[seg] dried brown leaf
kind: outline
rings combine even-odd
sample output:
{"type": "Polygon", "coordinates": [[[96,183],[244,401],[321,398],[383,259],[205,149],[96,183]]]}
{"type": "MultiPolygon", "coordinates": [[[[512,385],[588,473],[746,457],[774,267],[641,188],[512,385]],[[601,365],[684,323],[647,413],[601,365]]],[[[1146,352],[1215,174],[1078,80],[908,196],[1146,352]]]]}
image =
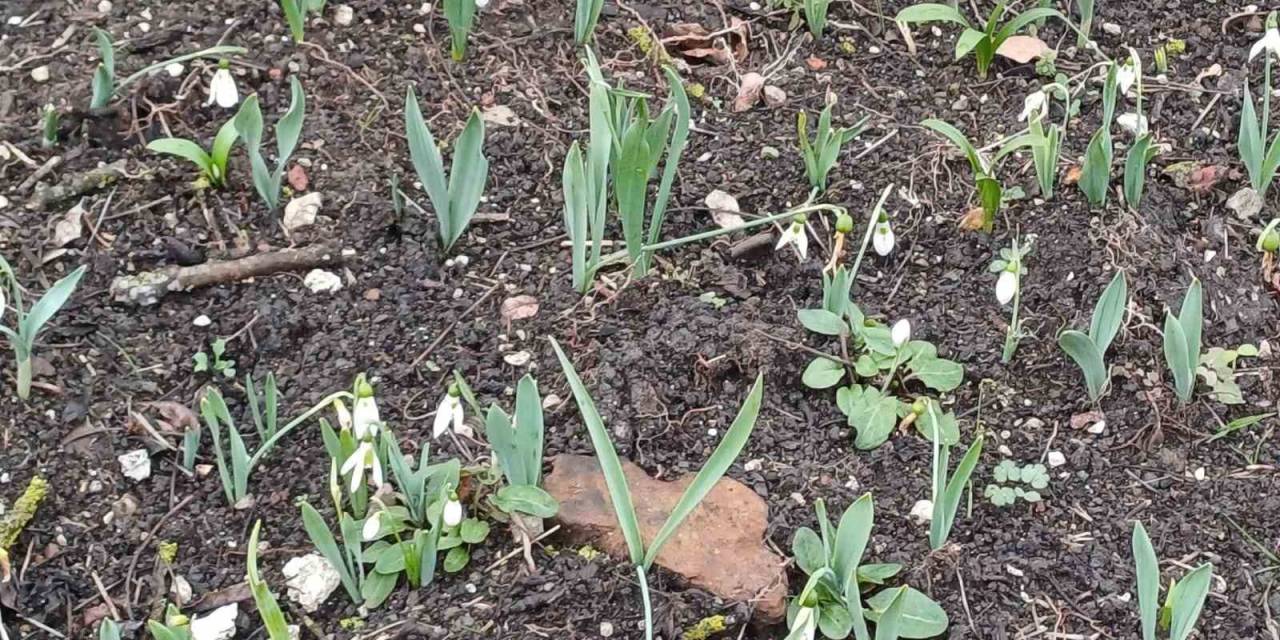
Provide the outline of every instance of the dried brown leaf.
{"type": "Polygon", "coordinates": [[[503,321],[509,326],[514,321],[532,317],[537,314],[539,307],[539,303],[535,297],[528,295],[520,295],[509,298],[502,303],[500,311],[503,321]]]}
{"type": "Polygon", "coordinates": [[[997,50],[996,54],[1011,60],[1020,64],[1024,64],[1037,59],[1050,50],[1049,46],[1038,37],[1026,35],[1014,35],[1006,39],[997,50]]]}
{"type": "Polygon", "coordinates": [[[749,110],[758,102],[764,87],[765,78],[757,72],[749,72],[741,77],[737,95],[732,103],[732,112],[743,112],[749,110]]]}

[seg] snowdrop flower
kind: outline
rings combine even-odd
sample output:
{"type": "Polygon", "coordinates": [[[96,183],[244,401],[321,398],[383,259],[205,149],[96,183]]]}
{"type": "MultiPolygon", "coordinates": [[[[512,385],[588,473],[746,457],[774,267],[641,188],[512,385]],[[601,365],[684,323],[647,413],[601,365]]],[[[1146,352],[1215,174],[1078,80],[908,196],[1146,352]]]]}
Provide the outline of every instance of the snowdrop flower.
{"type": "Polygon", "coordinates": [[[366,519],[362,528],[362,537],[365,542],[370,542],[379,538],[382,529],[381,522],[382,511],[377,512],[369,515],[366,519]]]}
{"type": "Polygon", "coordinates": [[[1120,114],[1116,119],[1116,123],[1122,128],[1136,137],[1141,136],[1147,133],[1149,126],[1148,119],[1143,115],[1133,112],[1120,114]]]}
{"type": "Polygon", "coordinates": [[[906,319],[901,319],[892,327],[891,334],[892,341],[895,347],[901,347],[910,340],[911,328],[909,321],[906,319]]]}
{"type": "Polygon", "coordinates": [[[801,261],[807,259],[807,248],[808,240],[805,225],[807,218],[804,214],[798,214],[793,221],[782,234],[775,248],[775,251],[793,243],[801,261]]]}
{"type": "Polygon", "coordinates": [[[1014,298],[1018,285],[1018,281],[1017,274],[1011,270],[1007,269],[1000,273],[996,286],[996,295],[997,299],[1001,305],[1007,304],[1014,298]]]}
{"type": "Polygon", "coordinates": [[[1117,86],[1121,95],[1128,95],[1130,89],[1137,79],[1137,69],[1130,60],[1119,67],[1117,71],[1117,86]]]}
{"type": "Polygon", "coordinates": [[[1030,94],[1024,99],[1024,107],[1019,117],[1019,121],[1029,121],[1042,118],[1047,115],[1049,107],[1048,101],[1045,93],[1042,89],[1030,94]]]}
{"type": "Polygon", "coordinates": [[[444,526],[449,527],[454,527],[459,525],[463,518],[463,508],[457,497],[456,493],[451,493],[446,503],[443,508],[442,519],[444,526]]]}
{"type": "Polygon", "coordinates": [[[818,618],[816,609],[812,607],[801,607],[797,613],[792,625],[792,629],[801,629],[801,635],[795,636],[807,640],[813,640],[815,636],[818,618]]]}
{"type": "Polygon", "coordinates": [[[459,390],[456,384],[450,387],[438,406],[433,425],[433,438],[437,438],[448,430],[451,426],[455,433],[464,428],[464,413],[459,390]]]}
{"type": "Polygon", "coordinates": [[[488,6],[490,0],[475,0],[475,7],[478,9],[483,9],[488,6]]]}
{"type": "Polygon", "coordinates": [[[226,60],[222,60],[209,83],[209,97],[205,104],[207,106],[216,103],[219,107],[228,109],[236,106],[239,101],[239,95],[234,78],[229,69],[229,64],[226,60]]]}
{"type": "Polygon", "coordinates": [[[1280,29],[1277,28],[1277,17],[1274,11],[1267,18],[1265,35],[1253,45],[1250,52],[1249,61],[1254,60],[1258,54],[1265,52],[1269,55],[1275,55],[1280,58],[1280,29]]]}
{"type": "Polygon", "coordinates": [[[887,215],[882,212],[880,218],[876,225],[872,240],[873,248],[878,255],[883,257],[889,255],[893,250],[895,246],[895,236],[891,226],[887,215]]]}
{"type": "Polygon", "coordinates": [[[355,384],[355,394],[354,409],[351,418],[351,422],[355,437],[361,440],[373,438],[376,434],[381,424],[379,413],[373,393],[373,388],[361,373],[355,384]]]}
{"type": "Polygon", "coordinates": [[[384,484],[382,470],[375,449],[370,441],[362,441],[354,452],[346,461],[341,468],[340,473],[351,475],[350,491],[354,493],[363,485],[365,469],[369,469],[374,484],[378,486],[384,484]]]}

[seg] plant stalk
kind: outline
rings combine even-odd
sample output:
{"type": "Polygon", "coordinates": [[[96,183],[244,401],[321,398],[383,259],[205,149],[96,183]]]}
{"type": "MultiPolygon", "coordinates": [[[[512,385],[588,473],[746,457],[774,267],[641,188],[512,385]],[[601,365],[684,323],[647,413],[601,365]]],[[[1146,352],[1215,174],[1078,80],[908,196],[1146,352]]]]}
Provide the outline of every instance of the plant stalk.
{"type": "Polygon", "coordinates": [[[17,394],[24,401],[29,399],[33,376],[32,363],[30,356],[24,358],[19,358],[16,363],[16,372],[17,394]]]}
{"type": "Polygon", "coordinates": [[[646,640],[653,640],[652,607],[648,588],[647,577],[645,570],[639,563],[635,568],[638,576],[641,591],[644,614],[645,634],[646,640]]]}

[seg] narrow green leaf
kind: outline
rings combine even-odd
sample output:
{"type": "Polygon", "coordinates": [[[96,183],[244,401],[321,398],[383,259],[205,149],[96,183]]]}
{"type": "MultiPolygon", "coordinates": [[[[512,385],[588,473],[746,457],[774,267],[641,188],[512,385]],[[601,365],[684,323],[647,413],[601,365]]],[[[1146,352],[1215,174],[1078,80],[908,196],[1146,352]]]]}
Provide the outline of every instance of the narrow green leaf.
{"type": "Polygon", "coordinates": [[[1156,554],[1142,522],[1135,522],[1132,537],[1132,551],[1135,559],[1138,600],[1141,619],[1143,640],[1155,640],[1157,616],[1160,608],[1159,595],[1160,573],[1156,554]]]}
{"type": "Polygon", "coordinates": [[[450,194],[444,171],[443,161],[434,137],[423,119],[413,87],[409,86],[405,100],[405,129],[412,163],[437,215],[442,243],[447,243],[448,238],[453,237],[450,209],[450,194]]]}
{"type": "Polygon", "coordinates": [[[575,44],[582,47],[591,38],[603,6],[603,0],[577,0],[575,15],[574,31],[575,35],[575,44]]]}
{"type": "Polygon", "coordinates": [[[666,522],[652,540],[644,558],[643,565],[646,569],[652,565],[662,547],[679,526],[698,505],[727,471],[745,445],[754,427],[762,403],[763,385],[763,373],[759,373],[737,416],[725,434],[720,443],[673,508],[666,522]]]}
{"type": "Polygon", "coordinates": [[[1264,144],[1248,80],[1246,75],[1243,91],[1242,107],[1237,144],[1240,157],[1248,172],[1251,184],[1256,191],[1262,183],[1262,168],[1264,153],[1264,144]]]}
{"type": "Polygon", "coordinates": [[[946,122],[935,119],[927,119],[919,123],[923,126],[939,133],[964,153],[970,163],[974,175],[984,174],[988,171],[985,163],[974,146],[965,135],[952,125],[946,122]]]}
{"type": "Polygon", "coordinates": [[[899,12],[895,18],[897,22],[914,23],[933,22],[937,21],[953,23],[965,27],[969,27],[969,22],[954,6],[938,3],[920,3],[906,8],[899,12]]]}
{"type": "Polygon", "coordinates": [[[1128,302],[1127,282],[1123,271],[1118,271],[1112,280],[1103,292],[1094,310],[1088,334],[1100,354],[1104,356],[1112,341],[1122,327],[1126,314],[1128,302]]]}
{"type": "Polygon", "coordinates": [[[300,5],[301,0],[280,0],[280,5],[295,44],[304,42],[304,32],[305,28],[304,23],[303,9],[300,5]]]}
{"type": "Polygon", "coordinates": [[[290,640],[291,636],[288,629],[288,623],[275,597],[265,580],[259,575],[257,560],[261,522],[260,518],[255,523],[250,536],[247,551],[247,581],[250,587],[257,609],[266,629],[269,640],[290,640]]]}
{"type": "Polygon", "coordinates": [[[344,586],[353,602],[359,605],[363,600],[360,587],[351,567],[348,563],[346,554],[340,549],[336,540],[323,518],[309,503],[303,502],[300,507],[304,529],[319,553],[339,572],[344,586]]]}
{"type": "Polygon", "coordinates": [[[1181,323],[1170,311],[1166,316],[1164,326],[1163,347],[1166,363],[1174,378],[1176,392],[1183,403],[1190,400],[1194,386],[1194,368],[1188,368],[1189,355],[1187,349],[1188,342],[1181,323]]]}
{"type": "Polygon", "coordinates": [[[297,75],[290,77],[291,99],[289,108],[276,124],[277,158],[277,173],[282,173],[287,168],[287,164],[301,137],[306,107],[306,97],[297,75]]]}
{"type": "Polygon", "coordinates": [[[1191,634],[1200,615],[1211,586],[1213,569],[1211,564],[1206,563],[1189,572],[1182,580],[1178,581],[1169,596],[1172,609],[1172,620],[1170,626],[1170,640],[1185,640],[1191,634]]]}
{"type": "Polygon", "coordinates": [[[210,152],[210,161],[216,172],[213,176],[213,185],[218,186],[224,184],[227,172],[226,168],[231,150],[239,137],[239,133],[236,128],[234,119],[230,119],[221,126],[214,139],[210,152]]]}
{"type": "Polygon", "coordinates": [[[1062,333],[1058,339],[1061,348],[1082,369],[1090,397],[1095,403],[1101,395],[1102,391],[1108,380],[1108,370],[1105,364],[1103,355],[1097,347],[1092,339],[1079,331],[1067,330],[1062,333]]]}
{"type": "Polygon", "coordinates": [[[1124,192],[1126,203],[1135,210],[1139,207],[1144,190],[1147,165],[1150,159],[1149,152],[1152,148],[1153,140],[1149,133],[1138,137],[1130,148],[1126,159],[1124,177],[1124,192]]]}
{"type": "MultiPolygon", "coordinates": [[[[857,593],[857,570],[869,540],[874,521],[874,503],[871,493],[866,493],[855,501],[842,515],[836,530],[832,567],[846,595],[857,593]]],[[[850,604],[859,598],[849,597],[850,604]]]]}
{"type": "Polygon", "coordinates": [[[898,640],[901,632],[903,609],[907,587],[903,586],[891,591],[893,595],[888,604],[880,615],[878,623],[876,627],[875,640],[898,640]]]}
{"type": "Polygon", "coordinates": [[[1202,351],[1203,303],[1202,286],[1198,278],[1194,278],[1185,295],[1178,318],[1186,340],[1186,357],[1184,366],[1193,371],[1197,365],[1202,351]]]}
{"type": "Polygon", "coordinates": [[[1066,21],[1067,19],[1057,10],[1045,7],[1036,7],[1026,11],[1012,19],[1001,27],[994,38],[997,43],[1002,43],[1011,36],[1016,34],[1024,27],[1032,22],[1053,17],[1066,21]]]}
{"type": "Polygon", "coordinates": [[[807,527],[799,527],[793,536],[791,548],[798,567],[808,575],[812,575],[827,564],[827,559],[822,540],[815,531],[807,527]]]}
{"type": "Polygon", "coordinates": [[[212,158],[197,144],[189,140],[177,138],[161,138],[152,141],[146,145],[147,149],[153,152],[176,156],[187,160],[196,165],[199,170],[205,173],[210,173],[212,165],[212,158]]]}
{"type": "Polygon", "coordinates": [[[629,256],[633,262],[639,259],[643,241],[644,219],[649,172],[647,161],[650,151],[645,135],[645,125],[635,124],[627,132],[623,139],[614,182],[615,195],[627,251],[629,256]]]}
{"type": "Polygon", "coordinates": [[[449,197],[450,235],[445,242],[446,251],[452,247],[465,231],[478,207],[487,183],[489,163],[483,154],[483,146],[485,131],[483,119],[478,110],[473,110],[462,133],[456,141],[452,160],[448,191],[449,197]]]}
{"type": "Polygon", "coordinates": [[[946,541],[953,526],[961,497],[981,454],[984,438],[980,435],[973,444],[958,464],[942,496],[942,505],[941,512],[943,516],[941,526],[940,535],[935,536],[931,543],[935,550],[941,547],[946,541]]]}
{"type": "MultiPolygon", "coordinates": [[[[43,329],[45,324],[64,306],[75,290],[80,280],[86,271],[86,267],[82,265],[56,282],[46,292],[30,309],[22,318],[18,326],[18,333],[28,349],[33,345],[36,338],[43,329]]],[[[20,301],[15,298],[15,305],[20,301]]]]}
{"type": "Polygon", "coordinates": [[[1110,133],[1105,128],[1101,128],[1093,135],[1087,148],[1080,178],[1078,185],[1092,206],[1097,207],[1105,205],[1109,191],[1112,156],[1112,144],[1110,133]]]}
{"type": "Polygon", "coordinates": [[[958,38],[955,47],[955,59],[960,60],[973,51],[987,36],[984,32],[970,28],[966,28],[958,38]]]}

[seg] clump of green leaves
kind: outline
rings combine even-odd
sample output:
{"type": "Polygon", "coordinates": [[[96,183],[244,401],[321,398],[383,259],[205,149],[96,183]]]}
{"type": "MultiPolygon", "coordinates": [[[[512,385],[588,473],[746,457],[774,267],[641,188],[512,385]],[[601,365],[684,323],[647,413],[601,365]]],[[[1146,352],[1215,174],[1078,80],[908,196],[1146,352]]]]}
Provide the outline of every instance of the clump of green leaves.
{"type": "MultiPolygon", "coordinates": [[[[1272,90],[1272,72],[1273,56],[1280,55],[1274,48],[1267,46],[1255,47],[1255,53],[1260,52],[1264,58],[1264,75],[1261,114],[1255,109],[1253,96],[1251,92],[1247,74],[1245,78],[1243,103],[1238,135],[1238,147],[1241,159],[1249,175],[1251,187],[1258,193],[1259,197],[1264,197],[1280,166],[1280,135],[1272,135],[1269,129],[1270,105],[1272,90]]],[[[1276,11],[1268,15],[1266,26],[1268,37],[1278,29],[1276,11]]]]}
{"type": "Polygon", "coordinates": [[[468,38],[473,25],[477,8],[475,0],[442,0],[443,9],[450,33],[451,51],[451,57],[456,62],[460,62],[465,56],[468,38]]]}
{"type": "Polygon", "coordinates": [[[1203,327],[1203,311],[1201,282],[1194,277],[1184,296],[1180,312],[1177,316],[1171,310],[1167,310],[1164,325],[1163,348],[1166,362],[1174,378],[1176,393],[1183,404],[1189,402],[1194,391],[1197,364],[1199,364],[1202,346],[1201,336],[1203,327]]]}
{"type": "Polygon", "coordinates": [[[100,58],[91,80],[91,109],[101,109],[106,107],[114,96],[125,87],[159,69],[171,64],[203,57],[220,57],[247,53],[246,49],[236,46],[221,45],[163,60],[149,65],[122,80],[117,81],[115,75],[115,58],[114,44],[109,34],[101,29],[93,28],[94,35],[100,58]]]}
{"type": "Polygon", "coordinates": [[[1071,102],[1069,93],[1063,84],[1055,82],[1040,88],[1040,99],[1044,107],[1037,109],[1032,109],[1026,114],[1028,118],[1028,137],[1038,181],[1042,197],[1050,200],[1053,196],[1061,147],[1061,142],[1071,116],[1071,102]],[[1060,98],[1064,104],[1064,111],[1062,123],[1045,122],[1048,118],[1049,106],[1053,97],[1060,98]]]}
{"type": "Polygon", "coordinates": [[[224,123],[215,136],[210,151],[206,152],[198,143],[186,139],[169,137],[154,140],[147,144],[147,149],[154,152],[176,156],[187,160],[196,165],[200,172],[199,178],[196,183],[197,188],[212,187],[220,187],[225,184],[227,165],[230,153],[239,135],[233,119],[224,123]]]}
{"type": "Polygon", "coordinates": [[[574,26],[575,44],[584,47],[593,34],[605,0],[577,0],[576,5],[574,26]]]}
{"type": "Polygon", "coordinates": [[[28,310],[23,303],[23,289],[9,263],[0,255],[0,321],[6,316],[5,287],[8,289],[10,304],[16,312],[13,327],[0,324],[0,334],[8,338],[15,357],[17,395],[24,401],[29,398],[33,377],[32,359],[35,340],[48,322],[66,303],[74,291],[86,268],[81,266],[59,280],[38,300],[28,310]]]}
{"type": "MultiPolygon", "coordinates": [[[[417,588],[434,582],[442,527],[440,523],[441,508],[434,509],[430,528],[411,529],[407,525],[407,509],[399,506],[392,506],[372,513],[367,517],[374,521],[377,531],[373,535],[374,542],[362,551],[361,559],[365,565],[374,565],[366,571],[361,591],[364,607],[373,608],[380,606],[394,589],[402,573],[412,588],[417,588]]],[[[371,528],[367,519],[362,529],[371,528]]]]}
{"type": "Polygon", "coordinates": [[[1107,72],[1102,93],[1103,117],[1100,125],[1091,138],[1086,150],[1078,186],[1093,207],[1104,206],[1108,198],[1110,183],[1110,175],[1114,152],[1113,140],[1110,131],[1113,124],[1118,91],[1118,64],[1113,61],[1107,67],[1107,72]]]}
{"type": "Polygon", "coordinates": [[[1028,138],[1020,137],[1008,141],[1000,147],[994,157],[989,159],[960,131],[949,123],[935,119],[926,119],[920,124],[938,133],[944,137],[964,154],[970,165],[975,182],[975,190],[983,212],[982,227],[984,231],[990,231],[1004,198],[1004,194],[1001,184],[995,174],[995,170],[1007,155],[1027,144],[1028,138]]]}
{"type": "MultiPolygon", "coordinates": [[[[929,537],[931,548],[935,550],[941,549],[946,543],[954,524],[960,500],[980,457],[984,439],[980,434],[957,465],[949,481],[947,475],[949,467],[951,445],[943,442],[941,438],[933,438],[932,489],[931,493],[932,509],[929,537]]],[[[936,413],[936,407],[929,405],[926,410],[931,414],[936,413]]],[[[932,419],[937,422],[938,417],[933,414],[932,419]]]]}
{"type": "Polygon", "coordinates": [[[753,429],[762,403],[763,385],[762,375],[758,376],[738,414],[707,462],[699,471],[670,512],[668,518],[646,547],[625,475],[610,436],[594,403],[569,359],[553,338],[551,344],[559,360],[582,416],[606,482],[612,504],[640,585],[645,617],[645,638],[652,640],[654,627],[646,574],[664,545],[728,470],[746,443],[753,429]]]}
{"type": "Polygon", "coordinates": [[[1132,538],[1132,551],[1135,557],[1137,590],[1143,640],[1157,640],[1157,628],[1168,631],[1168,640],[1184,640],[1190,636],[1199,618],[1212,583],[1213,568],[1210,563],[1203,564],[1190,571],[1180,580],[1171,580],[1163,605],[1158,598],[1161,581],[1159,563],[1150,539],[1141,522],[1135,522],[1132,538]]]}
{"type": "Polygon", "coordinates": [[[830,524],[823,500],[815,500],[819,532],[804,526],[797,530],[792,540],[792,551],[797,565],[809,578],[800,596],[789,605],[787,618],[791,633],[787,638],[812,638],[816,630],[832,640],[846,638],[851,632],[856,640],[871,640],[866,620],[876,623],[875,640],[934,637],[945,632],[949,622],[946,612],[925,594],[909,586],[881,589],[869,598],[864,606],[862,596],[898,573],[902,567],[895,564],[861,564],[873,525],[874,511],[872,496],[868,493],[859,498],[843,513],[836,528],[830,524]]]}
{"type": "Polygon", "coordinates": [[[992,470],[995,483],[986,485],[983,495],[995,506],[1001,507],[1013,505],[1019,500],[1030,503],[1040,502],[1042,498],[1040,492],[1048,487],[1050,478],[1046,466],[1038,463],[1020,466],[1014,461],[1005,459],[992,470]]]}
{"type": "Polygon", "coordinates": [[[483,152],[485,130],[483,120],[477,110],[473,110],[461,134],[455,142],[450,173],[445,173],[441,154],[434,137],[423,119],[415,93],[411,86],[407,92],[405,102],[405,125],[411,158],[416,172],[436,212],[443,250],[447,253],[464,233],[479,205],[488,178],[489,164],[483,152]]]}
{"type": "Polygon", "coordinates": [[[203,349],[192,356],[194,373],[209,373],[215,375],[221,375],[226,378],[234,378],[236,374],[235,361],[229,358],[224,359],[226,352],[226,339],[219,338],[210,342],[210,353],[206,353],[203,349]]]}
{"type": "Polygon", "coordinates": [[[1124,178],[1124,194],[1127,205],[1135,210],[1139,207],[1143,194],[1147,167],[1159,152],[1159,147],[1155,144],[1153,135],[1148,127],[1144,126],[1145,120],[1142,110],[1143,76],[1141,59],[1136,50],[1130,49],[1130,64],[1135,75],[1135,90],[1137,125],[1138,129],[1135,139],[1130,147],[1126,158],[1124,178]]]}
{"type": "Polygon", "coordinates": [[[1128,304],[1127,283],[1123,272],[1118,271],[1102,294],[1093,312],[1088,334],[1075,330],[1068,330],[1059,335],[1058,342],[1063,351],[1074,360],[1081,369],[1084,375],[1090,399],[1096,403],[1109,379],[1109,368],[1105,362],[1105,354],[1111,343],[1123,325],[1128,304]]]}
{"type": "Polygon", "coordinates": [[[988,16],[982,29],[975,28],[956,6],[937,3],[921,3],[907,7],[898,13],[896,20],[901,23],[949,22],[964,28],[955,46],[955,60],[961,60],[972,52],[975,57],[979,77],[985,81],[996,52],[1005,41],[1030,23],[1052,17],[1056,17],[1066,22],[1066,18],[1057,10],[1044,7],[1036,7],[1017,15],[1002,25],[1000,21],[1004,17],[1006,6],[1003,2],[997,2],[988,16]]]}
{"type": "Polygon", "coordinates": [[[813,37],[816,39],[821,37],[826,27],[828,11],[831,0],[804,0],[803,6],[804,18],[808,26],[813,37]]]}
{"type": "Polygon", "coordinates": [[[362,595],[362,586],[366,580],[366,573],[363,568],[362,524],[344,512],[338,512],[339,532],[342,538],[341,547],[326,521],[309,503],[303,502],[300,507],[304,529],[317,550],[339,573],[342,585],[354,604],[363,605],[366,598],[362,595]]]}
{"type": "Polygon", "coordinates": [[[1257,347],[1251,344],[1243,344],[1234,349],[1225,349],[1218,347],[1213,347],[1200,356],[1200,361],[1197,373],[1211,389],[1213,398],[1224,404],[1243,404],[1244,400],[1242,391],[1236,381],[1237,360],[1242,357],[1256,357],[1259,353],[1257,347]]]}
{"type": "Polygon", "coordinates": [[[556,500],[541,487],[544,440],[543,412],[536,382],[531,375],[526,375],[517,384],[514,417],[510,416],[495,404],[490,405],[485,420],[485,433],[497,462],[507,481],[507,485],[498,490],[492,501],[504,513],[514,516],[525,514],[534,518],[549,518],[555,516],[559,506],[556,500]]]}
{"type": "Polygon", "coordinates": [[[306,17],[308,13],[322,13],[327,0],[280,0],[280,5],[295,44],[304,42],[306,17]]]}
{"type": "Polygon", "coordinates": [[[291,636],[287,620],[268,584],[260,576],[257,560],[261,520],[257,520],[252,530],[247,547],[247,582],[251,590],[259,615],[263,622],[269,640],[290,640],[291,636]]]}
{"type": "Polygon", "coordinates": [[[865,116],[851,127],[832,127],[832,105],[828,104],[821,112],[813,139],[809,137],[807,112],[801,110],[797,116],[797,135],[806,173],[812,188],[818,191],[825,191],[828,183],[828,175],[838,162],[840,151],[845,144],[859,136],[865,129],[869,116],[865,116]]]}
{"type": "Polygon", "coordinates": [[[305,115],[305,95],[297,77],[291,77],[291,101],[289,109],[277,122],[275,132],[277,151],[277,161],[274,169],[269,169],[261,151],[264,129],[263,118],[256,93],[245,99],[233,121],[234,127],[243,139],[249,156],[255,190],[271,211],[278,209],[284,174],[290,158],[300,139],[305,115]]]}

